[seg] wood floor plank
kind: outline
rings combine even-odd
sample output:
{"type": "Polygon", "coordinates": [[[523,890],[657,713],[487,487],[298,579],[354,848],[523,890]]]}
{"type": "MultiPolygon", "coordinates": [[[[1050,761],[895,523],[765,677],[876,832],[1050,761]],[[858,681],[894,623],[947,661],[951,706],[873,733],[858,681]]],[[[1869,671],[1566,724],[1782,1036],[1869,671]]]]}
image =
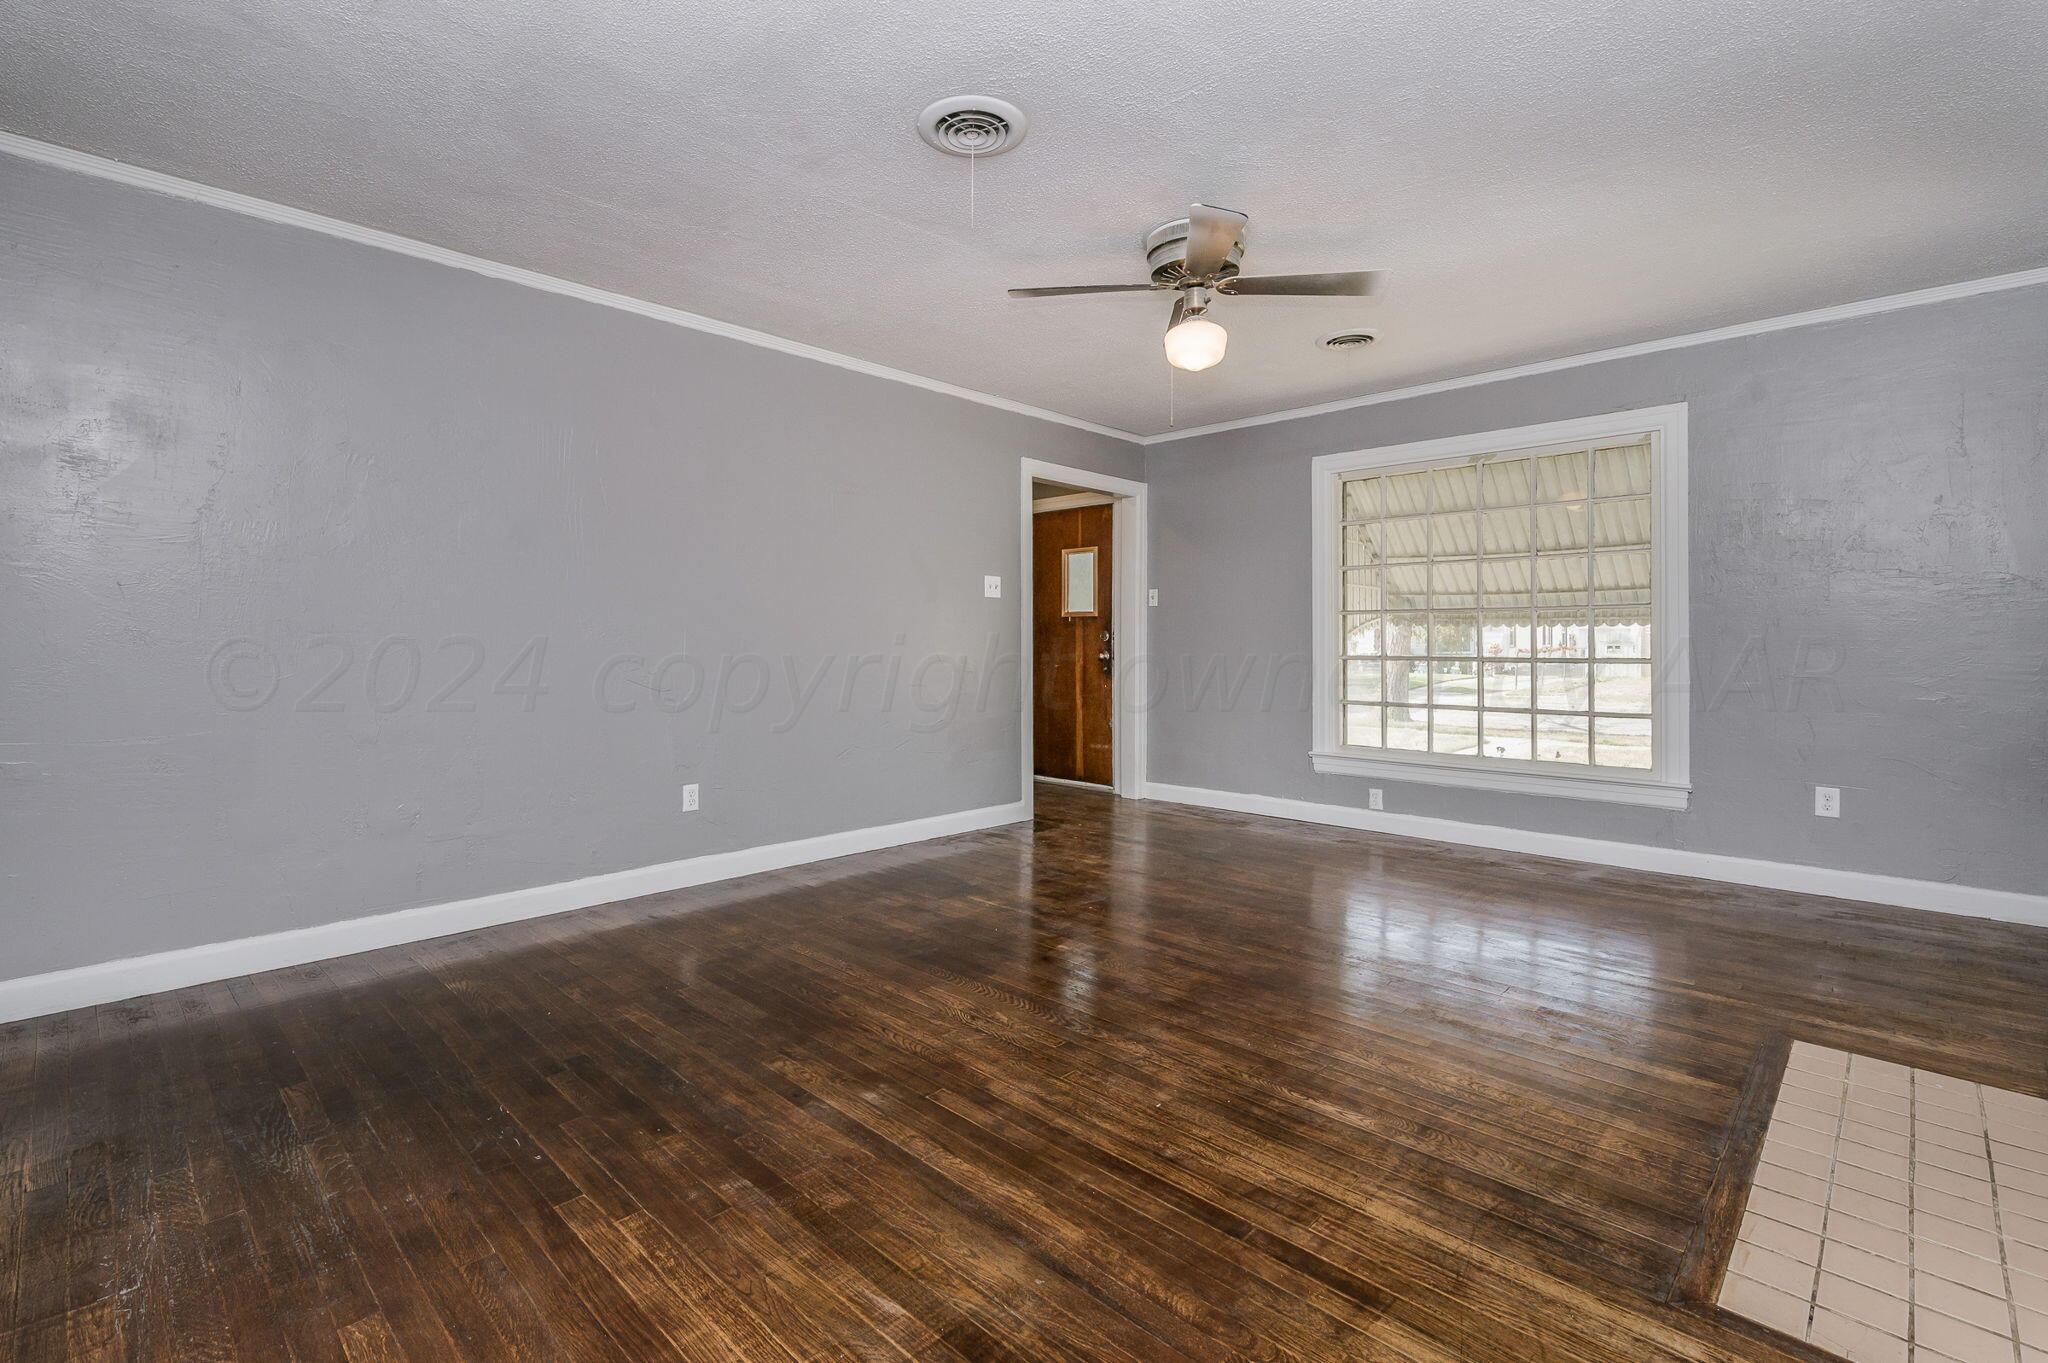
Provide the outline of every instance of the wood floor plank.
{"type": "Polygon", "coordinates": [[[2025,1092],[2048,1093],[2048,932],[1062,791],[1041,791],[1034,822],[0,1027],[0,1355],[30,1362],[91,1358],[438,1363],[453,1359],[1116,1363],[1503,1363],[1811,1363],[1814,1353],[1708,1306],[1789,1040],[1838,1045],[2025,1092]]]}

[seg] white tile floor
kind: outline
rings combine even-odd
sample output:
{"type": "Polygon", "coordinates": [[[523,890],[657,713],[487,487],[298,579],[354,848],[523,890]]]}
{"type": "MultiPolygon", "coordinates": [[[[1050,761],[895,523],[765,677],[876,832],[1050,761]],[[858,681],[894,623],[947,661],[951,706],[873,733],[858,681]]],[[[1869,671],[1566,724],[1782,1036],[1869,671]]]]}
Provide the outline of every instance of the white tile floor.
{"type": "Polygon", "coordinates": [[[1797,1042],[1766,1131],[1762,1157],[1718,1304],[1724,1308],[1858,1363],[2048,1363],[2048,1101],[1835,1050],[1797,1042]]]}

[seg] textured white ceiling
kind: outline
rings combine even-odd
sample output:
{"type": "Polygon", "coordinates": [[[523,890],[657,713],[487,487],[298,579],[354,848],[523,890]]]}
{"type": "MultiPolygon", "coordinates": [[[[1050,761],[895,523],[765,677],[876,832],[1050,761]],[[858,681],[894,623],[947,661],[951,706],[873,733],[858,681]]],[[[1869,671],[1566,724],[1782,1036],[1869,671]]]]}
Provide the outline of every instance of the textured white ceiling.
{"type": "Polygon", "coordinates": [[[1385,268],[1392,286],[1377,300],[1225,300],[1230,356],[1214,371],[1177,378],[1178,424],[1210,422],[2048,263],[2048,5],[2038,0],[1634,0],[1312,0],[1132,7],[1077,0],[1014,5],[510,0],[15,0],[0,10],[0,126],[34,137],[669,305],[1139,433],[1166,429],[1168,380],[1158,341],[1168,301],[1159,295],[1012,303],[1005,286],[1142,279],[1139,235],[1198,198],[1250,213],[1249,272],[1385,268]],[[976,169],[977,227],[967,226],[967,165],[919,142],[910,120],[932,98],[962,92],[994,93],[1023,105],[1034,124],[1023,146],[976,169]],[[1365,352],[1323,353],[1314,338],[1359,323],[1383,336],[1365,352]]]}

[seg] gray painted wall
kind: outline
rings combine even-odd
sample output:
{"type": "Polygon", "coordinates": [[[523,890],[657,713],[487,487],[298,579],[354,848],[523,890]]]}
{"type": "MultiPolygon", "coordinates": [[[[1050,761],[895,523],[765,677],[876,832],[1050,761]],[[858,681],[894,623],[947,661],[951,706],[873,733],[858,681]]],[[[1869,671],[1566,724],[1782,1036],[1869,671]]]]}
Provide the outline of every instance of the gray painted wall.
{"type": "Polygon", "coordinates": [[[1150,731],[1152,781],[1364,807],[1367,781],[1312,773],[1305,659],[1310,648],[1310,459],[1316,455],[1680,401],[1690,402],[1690,606],[1693,653],[1692,807],[1681,813],[1385,781],[1387,810],[2034,893],[2048,890],[2048,289],[2032,289],[1681,350],[1147,447],[1153,540],[1152,652],[1173,678],[1150,731]],[[1198,704],[1190,682],[1218,665],[1217,677],[1252,677],[1233,706],[1213,686],[1198,704]],[[1821,821],[1810,814],[1813,784],[1844,787],[1844,817],[1821,821]],[[1797,671],[1824,672],[1837,654],[1843,665],[1831,679],[1796,684],[1797,671]],[[1278,687],[1267,686],[1278,660],[1292,659],[1278,687]]]}
{"type": "Polygon", "coordinates": [[[0,157],[0,905],[0,979],[1017,799],[1020,777],[1015,662],[1020,456],[1138,476],[1134,445],[328,238],[0,157]],[[522,650],[543,639],[542,694],[522,695],[522,650]],[[684,663],[657,694],[651,668],[680,653],[706,669],[700,694],[684,663]],[[680,814],[683,782],[703,784],[703,811],[680,814]],[[982,597],[984,573],[1005,576],[1003,600],[982,597]],[[482,665],[438,707],[434,699],[480,657],[482,665]],[[991,646],[1014,659],[1006,671],[984,666],[991,646]]]}

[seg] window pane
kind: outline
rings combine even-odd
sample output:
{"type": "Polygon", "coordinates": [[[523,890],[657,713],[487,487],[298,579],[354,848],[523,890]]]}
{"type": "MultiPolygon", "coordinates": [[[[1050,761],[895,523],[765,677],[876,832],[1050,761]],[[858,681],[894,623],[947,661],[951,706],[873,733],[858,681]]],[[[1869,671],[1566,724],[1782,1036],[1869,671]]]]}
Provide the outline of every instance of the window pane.
{"type": "Polygon", "coordinates": [[[1479,486],[1478,468],[1469,462],[1432,470],[1433,492],[1434,499],[1432,510],[1436,512],[1465,511],[1475,507],[1479,486]]]}
{"type": "Polygon", "coordinates": [[[1345,700],[1355,702],[1379,702],[1382,698],[1382,664],[1377,660],[1347,661],[1344,666],[1345,686],[1345,700]]]}
{"type": "Polygon", "coordinates": [[[1651,721],[1647,719],[1596,718],[1594,722],[1594,760],[1598,765],[1649,770],[1652,765],[1651,721]]]}
{"type": "Polygon", "coordinates": [[[1587,454],[1584,450],[1541,457],[1535,461],[1535,479],[1534,500],[1540,503],[1582,500],[1589,495],[1587,454]]]}
{"type": "Polygon", "coordinates": [[[1525,458],[1490,460],[1483,465],[1484,502],[1490,507],[1499,507],[1525,503],[1529,500],[1530,461],[1525,458]]]}
{"type": "Polygon", "coordinates": [[[1601,548],[1632,547],[1646,547],[1650,545],[1652,528],[1649,498],[1625,498],[1620,500],[1595,502],[1593,512],[1595,546],[1601,548]]]}
{"type": "Polygon", "coordinates": [[[1428,538],[1428,519],[1424,517],[1390,520],[1384,523],[1384,546],[1387,559],[1394,562],[1418,561],[1426,557],[1428,538]]]}
{"type": "Polygon", "coordinates": [[[1647,663],[1621,663],[1599,662],[1594,665],[1594,710],[1647,715],[1651,713],[1652,685],[1651,665],[1647,663]]]}
{"type": "Polygon", "coordinates": [[[1650,443],[1646,440],[1632,445],[1599,449],[1595,452],[1594,473],[1596,496],[1607,497],[1636,493],[1648,493],[1651,489],[1650,443]]]}
{"type": "Polygon", "coordinates": [[[1525,556],[1483,560],[1481,567],[1483,592],[1487,599],[1485,604],[1508,606],[1519,604],[1526,607],[1531,603],[1532,579],[1531,559],[1525,556]]]}
{"type": "Polygon", "coordinates": [[[1471,556],[1478,552],[1478,519],[1475,513],[1465,513],[1438,515],[1430,519],[1429,545],[1431,555],[1438,558],[1471,556]]]}
{"type": "Polygon", "coordinates": [[[1476,755],[1478,751],[1478,712],[1473,710],[1436,708],[1430,712],[1433,717],[1433,730],[1430,751],[1437,753],[1476,755]]]}
{"type": "Polygon", "coordinates": [[[1350,525],[1344,527],[1343,542],[1344,567],[1377,565],[1384,558],[1383,547],[1383,537],[1378,527],[1371,525],[1350,525]]]}
{"type": "Polygon", "coordinates": [[[1556,596],[1568,596],[1582,601],[1588,588],[1587,554],[1582,552],[1540,555],[1535,559],[1536,590],[1541,594],[1556,596]]]}
{"type": "Polygon", "coordinates": [[[1348,655],[1374,656],[1381,652],[1383,623],[1381,616],[1374,614],[1354,614],[1345,616],[1343,620],[1343,652],[1348,655]]]}
{"type": "Polygon", "coordinates": [[[1651,578],[1651,554],[1646,550],[1596,552],[1593,556],[1594,585],[1603,602],[1638,600],[1646,603],[1650,600],[1651,578]]]}
{"type": "Polygon", "coordinates": [[[1523,610],[1510,613],[1488,612],[1482,616],[1482,653],[1488,657],[1531,657],[1532,619],[1530,612],[1523,610]]]}
{"type": "Polygon", "coordinates": [[[1428,664],[1418,660],[1388,660],[1385,665],[1385,700],[1391,704],[1419,706],[1427,702],[1428,664]]]}
{"type": "Polygon", "coordinates": [[[1342,517],[1346,520],[1370,520],[1378,518],[1381,513],[1381,503],[1380,480],[1376,477],[1346,480],[1343,484],[1342,517]]]}
{"type": "Polygon", "coordinates": [[[1431,702],[1437,705],[1473,706],[1478,703],[1477,663],[1472,661],[1436,661],[1431,663],[1431,702]]]}
{"type": "Polygon", "coordinates": [[[1381,733],[1381,707],[1377,705],[1346,705],[1344,715],[1344,743],[1349,746],[1377,747],[1382,746],[1381,733]]]}
{"type": "Polygon", "coordinates": [[[1530,706],[1532,698],[1532,679],[1531,666],[1526,663],[1485,662],[1484,667],[1484,699],[1487,707],[1501,707],[1527,710],[1530,706]]]}
{"type": "Polygon", "coordinates": [[[1385,652],[1391,656],[1424,656],[1427,652],[1427,617],[1419,613],[1387,616],[1385,652]]]}
{"type": "Polygon", "coordinates": [[[1489,710],[1482,717],[1482,755],[1489,757],[1520,760],[1530,760],[1533,754],[1531,720],[1528,714],[1510,714],[1489,710]]]}
{"type": "Polygon", "coordinates": [[[1428,751],[1428,710],[1420,707],[1387,706],[1386,711],[1386,747],[1393,750],[1428,751]]]}
{"type": "Polygon", "coordinates": [[[1594,612],[1595,651],[1599,656],[1650,658],[1652,642],[1651,623],[1647,609],[1601,609],[1594,612]]]}
{"type": "Polygon", "coordinates": [[[1437,608],[1472,608],[1478,606],[1479,568],[1478,560],[1435,560],[1430,566],[1430,578],[1431,604],[1437,608]]]}
{"type": "Polygon", "coordinates": [[[1536,664],[1537,707],[1548,710],[1585,711],[1589,709],[1588,674],[1587,665],[1582,663],[1545,663],[1536,664]]]}
{"type": "Polygon", "coordinates": [[[1537,549],[1545,551],[1583,550],[1588,544],[1586,503],[1566,503],[1539,507],[1535,514],[1537,549]]]}
{"type": "Polygon", "coordinates": [[[1571,610],[1542,610],[1537,613],[1535,646],[1536,656],[1550,658],[1583,658],[1588,656],[1588,615],[1583,609],[1571,610]]]}
{"type": "Polygon", "coordinates": [[[1431,617],[1431,655],[1436,656],[1474,656],[1477,650],[1477,612],[1436,612],[1431,617]]]}
{"type": "Polygon", "coordinates": [[[1386,514],[1390,516],[1419,516],[1429,511],[1428,492],[1428,473],[1424,471],[1395,475],[1384,480],[1387,501],[1386,514]]]}
{"type": "Polygon", "coordinates": [[[1483,513],[1483,541],[1482,552],[1489,555],[1509,555],[1526,553],[1530,547],[1531,513],[1527,507],[1504,510],[1489,510],[1483,513]]]}
{"type": "Polygon", "coordinates": [[[1351,569],[1343,574],[1343,597],[1342,608],[1347,611],[1375,611],[1381,609],[1383,604],[1380,594],[1381,577],[1378,569],[1351,569]]]}
{"type": "Polygon", "coordinates": [[[1535,755],[1537,760],[1581,764],[1588,764],[1589,722],[1585,716],[1537,714],[1536,719],[1535,755]]]}
{"type": "Polygon", "coordinates": [[[1383,573],[1389,599],[1387,604],[1394,608],[1421,608],[1426,605],[1428,566],[1422,562],[1390,565],[1383,573]]]}

